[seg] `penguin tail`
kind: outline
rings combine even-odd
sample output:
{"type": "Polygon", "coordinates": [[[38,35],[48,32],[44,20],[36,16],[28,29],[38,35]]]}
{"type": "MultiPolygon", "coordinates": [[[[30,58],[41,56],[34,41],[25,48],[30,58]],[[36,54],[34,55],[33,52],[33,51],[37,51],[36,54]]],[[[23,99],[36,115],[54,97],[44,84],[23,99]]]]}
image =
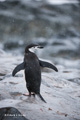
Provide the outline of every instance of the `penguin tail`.
{"type": "Polygon", "coordinates": [[[40,93],[38,94],[37,94],[43,102],[47,103],[41,95],[40,93]]]}

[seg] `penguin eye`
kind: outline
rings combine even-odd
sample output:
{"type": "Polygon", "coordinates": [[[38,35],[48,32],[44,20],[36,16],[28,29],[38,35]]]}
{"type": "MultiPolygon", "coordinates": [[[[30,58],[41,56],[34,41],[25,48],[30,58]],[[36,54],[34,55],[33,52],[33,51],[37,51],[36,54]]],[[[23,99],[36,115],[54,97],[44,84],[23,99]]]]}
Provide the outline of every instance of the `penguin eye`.
{"type": "Polygon", "coordinates": [[[36,48],[37,48],[37,46],[33,47],[36,48]]]}

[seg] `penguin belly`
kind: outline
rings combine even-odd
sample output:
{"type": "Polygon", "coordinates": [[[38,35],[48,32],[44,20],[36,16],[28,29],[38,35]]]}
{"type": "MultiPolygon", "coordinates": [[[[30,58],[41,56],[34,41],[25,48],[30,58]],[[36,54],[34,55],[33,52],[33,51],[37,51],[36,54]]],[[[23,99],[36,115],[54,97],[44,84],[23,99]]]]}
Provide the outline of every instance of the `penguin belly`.
{"type": "Polygon", "coordinates": [[[33,93],[38,94],[40,92],[41,78],[41,72],[40,67],[38,62],[38,64],[33,62],[29,62],[31,63],[27,63],[24,73],[25,74],[26,86],[29,92],[35,92],[33,93]]]}

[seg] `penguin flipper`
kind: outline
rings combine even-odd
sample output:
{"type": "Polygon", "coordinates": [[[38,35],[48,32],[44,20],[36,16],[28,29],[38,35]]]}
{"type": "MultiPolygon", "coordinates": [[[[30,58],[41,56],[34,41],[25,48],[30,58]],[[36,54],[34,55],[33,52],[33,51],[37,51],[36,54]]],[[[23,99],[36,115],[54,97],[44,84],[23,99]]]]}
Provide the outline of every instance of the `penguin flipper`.
{"type": "Polygon", "coordinates": [[[58,70],[53,64],[40,60],[39,59],[40,66],[43,67],[47,67],[52,69],[56,71],[57,73],[58,71],[58,70]]]}
{"type": "Polygon", "coordinates": [[[22,63],[15,67],[12,73],[12,76],[16,76],[14,75],[21,70],[25,69],[24,65],[25,67],[25,62],[22,63]]]}

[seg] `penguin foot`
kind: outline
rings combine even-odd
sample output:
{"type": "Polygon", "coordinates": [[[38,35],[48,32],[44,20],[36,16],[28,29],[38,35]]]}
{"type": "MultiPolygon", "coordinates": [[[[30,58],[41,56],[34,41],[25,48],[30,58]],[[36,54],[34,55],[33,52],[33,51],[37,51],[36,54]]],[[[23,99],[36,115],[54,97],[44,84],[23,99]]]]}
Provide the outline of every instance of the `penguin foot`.
{"type": "Polygon", "coordinates": [[[31,96],[31,94],[27,93],[22,94],[25,96],[31,96]]]}
{"type": "Polygon", "coordinates": [[[26,96],[30,96],[33,95],[35,98],[35,93],[26,93],[22,95],[26,96]]]}

